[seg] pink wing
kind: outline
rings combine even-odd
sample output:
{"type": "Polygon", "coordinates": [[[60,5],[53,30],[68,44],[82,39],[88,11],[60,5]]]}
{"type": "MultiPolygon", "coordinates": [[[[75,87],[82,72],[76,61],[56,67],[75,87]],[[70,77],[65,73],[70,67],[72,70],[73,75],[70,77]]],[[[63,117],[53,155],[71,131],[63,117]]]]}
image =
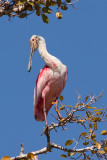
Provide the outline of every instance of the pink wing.
{"type": "MultiPolygon", "coordinates": [[[[52,75],[52,70],[47,66],[45,66],[41,71],[38,76],[34,90],[34,116],[37,121],[43,121],[45,120],[43,110],[43,93],[45,89],[45,87],[46,89],[49,81],[50,81],[51,73],[52,75]]],[[[49,97],[47,97],[45,101],[46,103],[46,114],[48,114],[48,112],[52,105],[52,101],[50,104],[50,102],[47,98],[49,97]]],[[[53,98],[52,100],[54,100],[53,98]]]]}
{"type": "Polygon", "coordinates": [[[36,120],[39,121],[43,121],[45,120],[43,110],[43,97],[45,97],[45,102],[46,114],[48,114],[48,112],[52,105],[52,102],[56,101],[56,100],[62,91],[65,85],[67,74],[67,73],[62,77],[61,77],[57,75],[55,75],[55,73],[47,66],[45,66],[39,74],[37,79],[34,91],[34,115],[36,120]]]}

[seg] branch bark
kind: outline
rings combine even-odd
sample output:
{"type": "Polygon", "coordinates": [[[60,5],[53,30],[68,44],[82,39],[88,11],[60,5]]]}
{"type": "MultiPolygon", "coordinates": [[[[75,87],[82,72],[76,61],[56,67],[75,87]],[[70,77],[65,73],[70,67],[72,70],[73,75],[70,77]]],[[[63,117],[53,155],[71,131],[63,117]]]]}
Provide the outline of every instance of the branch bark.
{"type": "MultiPolygon", "coordinates": [[[[26,8],[28,5],[28,3],[25,3],[17,6],[13,4],[13,5],[6,4],[5,7],[1,7],[0,10],[0,16],[7,15],[8,15],[13,12],[15,13],[20,13],[26,10],[26,8]]],[[[17,15],[18,14],[16,14],[16,15],[17,15]]]]}
{"type": "MultiPolygon", "coordinates": [[[[71,152],[75,153],[79,152],[82,153],[80,152],[85,152],[93,150],[95,147],[96,146],[92,146],[84,148],[78,149],[73,149],[75,150],[71,149],[65,148],[61,146],[54,143],[50,142],[50,147],[51,149],[54,148],[61,150],[63,150],[65,152],[71,152]]],[[[31,152],[34,156],[41,154],[43,154],[49,152],[49,149],[46,147],[42,148],[42,149],[37,151],[31,152]]],[[[11,160],[19,160],[27,158],[27,154],[24,154],[20,155],[16,157],[12,157],[11,160]]]]}
{"type": "MultiPolygon", "coordinates": [[[[38,156],[36,155],[43,154],[49,152],[53,149],[56,149],[61,150],[68,153],[80,153],[80,155],[82,155],[86,156],[86,152],[93,151],[97,154],[101,156],[103,157],[103,155],[106,157],[106,155],[104,154],[101,155],[100,155],[98,145],[96,144],[100,144],[100,149],[102,149],[106,147],[106,143],[107,141],[106,139],[102,141],[99,142],[95,141],[97,140],[93,141],[92,134],[96,136],[95,132],[94,134],[95,128],[96,127],[91,128],[92,132],[88,132],[91,134],[80,134],[78,141],[77,140],[76,145],[73,149],[64,147],[54,143],[50,141],[50,131],[54,129],[56,131],[57,131],[56,128],[61,126],[64,130],[64,125],[65,127],[67,123],[79,123],[79,122],[83,123],[83,121],[88,121],[88,123],[90,122],[94,123],[94,124],[99,122],[99,120],[93,121],[92,120],[94,115],[97,115],[95,114],[91,115],[92,118],[83,118],[87,116],[80,117],[82,116],[74,113],[77,113],[79,111],[86,111],[87,107],[88,104],[88,106],[97,102],[102,95],[103,93],[102,91],[100,95],[96,97],[97,96],[90,96],[90,98],[88,102],[86,104],[86,100],[85,98],[85,103],[81,103],[80,100],[80,98],[78,98],[78,102],[75,107],[72,108],[72,111],[71,109],[68,115],[67,113],[67,117],[60,119],[58,124],[52,123],[46,127],[45,128],[43,132],[45,135],[47,139],[47,146],[37,151],[31,152],[34,156],[34,160],[38,160],[38,156]],[[88,144],[92,146],[78,149],[75,149],[77,146],[81,137],[82,136],[83,136],[82,140],[83,138],[86,142],[88,137],[91,143],[88,144]],[[81,119],[82,121],[82,122],[80,121],[81,119]]],[[[21,151],[19,156],[13,157],[12,156],[11,160],[18,160],[27,159],[28,154],[24,154],[24,148],[22,143],[21,145],[21,151]]],[[[105,115],[106,110],[105,109],[103,116],[102,114],[102,119],[105,115]]],[[[85,126],[87,125],[83,124],[81,124],[85,126]]],[[[101,117],[97,117],[95,118],[99,118],[101,117]]],[[[85,131],[84,133],[86,133],[85,131]]],[[[106,153],[105,151],[104,153],[106,153]]],[[[68,111],[67,112],[68,114],[68,111]]]]}

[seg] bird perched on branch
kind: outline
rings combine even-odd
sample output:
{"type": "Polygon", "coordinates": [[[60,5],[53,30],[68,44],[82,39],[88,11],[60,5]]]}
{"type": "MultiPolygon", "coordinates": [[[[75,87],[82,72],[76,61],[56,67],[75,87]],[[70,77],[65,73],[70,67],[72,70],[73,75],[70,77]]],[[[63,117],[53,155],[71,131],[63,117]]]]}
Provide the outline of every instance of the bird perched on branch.
{"type": "MultiPolygon", "coordinates": [[[[64,88],[66,82],[67,76],[67,67],[57,58],[48,53],[45,41],[43,37],[37,35],[33,35],[30,40],[31,51],[30,56],[28,67],[28,72],[30,72],[32,65],[32,60],[33,52],[37,50],[37,47],[40,55],[46,64],[45,67],[41,70],[37,78],[34,90],[34,116],[37,121],[44,121],[45,119],[45,126],[47,126],[47,118],[48,112],[53,104],[52,103],[52,102],[56,102],[55,104],[55,108],[57,111],[57,104],[58,98],[60,94],[64,88]]],[[[61,116],[59,112],[58,113],[59,118],[61,118],[61,116]]]]}

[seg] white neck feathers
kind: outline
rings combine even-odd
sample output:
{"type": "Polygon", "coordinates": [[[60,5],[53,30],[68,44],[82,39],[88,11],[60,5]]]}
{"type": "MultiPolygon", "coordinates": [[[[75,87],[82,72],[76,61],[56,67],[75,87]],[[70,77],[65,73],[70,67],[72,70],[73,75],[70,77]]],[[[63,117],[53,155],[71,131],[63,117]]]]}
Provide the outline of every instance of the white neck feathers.
{"type": "Polygon", "coordinates": [[[55,70],[59,72],[60,72],[61,68],[63,68],[64,65],[62,63],[59,59],[55,57],[48,53],[48,52],[46,48],[46,44],[44,39],[41,39],[39,40],[38,49],[41,57],[44,61],[51,69],[55,71],[55,70]]]}

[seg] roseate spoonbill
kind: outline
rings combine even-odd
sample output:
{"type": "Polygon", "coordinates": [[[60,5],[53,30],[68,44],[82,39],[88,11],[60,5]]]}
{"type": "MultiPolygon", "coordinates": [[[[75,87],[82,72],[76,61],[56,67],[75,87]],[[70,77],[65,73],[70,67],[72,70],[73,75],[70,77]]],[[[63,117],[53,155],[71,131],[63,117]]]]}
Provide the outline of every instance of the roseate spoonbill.
{"type": "MultiPolygon", "coordinates": [[[[55,102],[57,101],[58,97],[64,88],[66,82],[67,76],[67,67],[57,58],[48,53],[47,48],[46,50],[46,45],[45,41],[43,37],[37,35],[33,35],[30,40],[31,51],[30,56],[28,67],[28,72],[30,72],[32,65],[32,60],[33,52],[38,48],[41,58],[43,59],[46,64],[45,66],[40,72],[37,78],[36,84],[34,90],[34,116],[37,121],[44,121],[45,119],[45,126],[47,126],[47,115],[52,105],[52,102],[55,102]]],[[[55,108],[56,110],[57,108],[57,103],[56,103],[55,108]]],[[[60,113],[58,113],[58,116],[61,117],[60,113]]]]}

